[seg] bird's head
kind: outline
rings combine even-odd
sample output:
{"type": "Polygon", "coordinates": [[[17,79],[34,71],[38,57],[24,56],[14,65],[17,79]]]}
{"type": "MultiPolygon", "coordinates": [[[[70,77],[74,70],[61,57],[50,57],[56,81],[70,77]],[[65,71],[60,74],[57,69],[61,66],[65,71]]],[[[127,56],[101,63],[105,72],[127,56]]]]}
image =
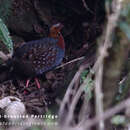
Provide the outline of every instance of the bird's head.
{"type": "Polygon", "coordinates": [[[62,27],[63,29],[63,25],[60,23],[56,23],[58,24],[54,24],[50,29],[50,36],[53,38],[57,38],[55,39],[59,38],[59,37],[61,33],[60,34],[62,27]]]}

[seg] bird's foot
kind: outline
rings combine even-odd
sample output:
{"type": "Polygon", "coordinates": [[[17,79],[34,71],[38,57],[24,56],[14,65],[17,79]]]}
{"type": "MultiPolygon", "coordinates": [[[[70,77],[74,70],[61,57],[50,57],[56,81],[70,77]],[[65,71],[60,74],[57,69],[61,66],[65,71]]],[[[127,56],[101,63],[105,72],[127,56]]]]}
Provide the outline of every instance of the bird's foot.
{"type": "MultiPolygon", "coordinates": [[[[29,78],[26,82],[26,89],[29,85],[30,79],[29,78]]],[[[28,91],[24,90],[24,94],[27,94],[27,92],[28,91]]]]}

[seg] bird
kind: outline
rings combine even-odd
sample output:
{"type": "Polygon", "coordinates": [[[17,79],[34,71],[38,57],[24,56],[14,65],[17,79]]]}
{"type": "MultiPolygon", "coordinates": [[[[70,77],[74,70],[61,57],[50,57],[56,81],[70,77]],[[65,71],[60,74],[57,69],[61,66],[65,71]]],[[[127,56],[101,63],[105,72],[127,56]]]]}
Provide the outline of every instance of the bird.
{"type": "Polygon", "coordinates": [[[50,31],[49,36],[38,40],[34,40],[32,41],[26,42],[22,45],[14,50],[12,57],[6,62],[7,68],[10,68],[9,72],[10,77],[19,77],[23,79],[26,79],[26,87],[30,86],[29,85],[30,80],[33,79],[35,80],[36,84],[37,87],[40,88],[40,84],[38,78],[38,76],[43,74],[51,70],[52,70],[59,65],[60,65],[64,57],[65,53],[65,43],[64,38],[61,32],[62,27],[63,29],[63,24],[59,23],[55,24],[50,27],[50,31]]]}

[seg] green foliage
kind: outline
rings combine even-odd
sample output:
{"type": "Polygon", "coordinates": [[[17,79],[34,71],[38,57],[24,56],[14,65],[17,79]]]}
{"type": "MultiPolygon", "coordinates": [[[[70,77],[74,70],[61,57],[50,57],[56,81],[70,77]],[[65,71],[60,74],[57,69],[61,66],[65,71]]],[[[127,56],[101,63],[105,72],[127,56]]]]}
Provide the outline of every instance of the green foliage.
{"type": "Polygon", "coordinates": [[[125,98],[128,94],[130,86],[130,73],[127,74],[129,75],[125,76],[127,77],[123,79],[123,80],[119,85],[118,92],[116,98],[116,102],[119,102],[125,98]]]}
{"type": "Polygon", "coordinates": [[[86,99],[87,97],[87,100],[90,100],[91,99],[93,95],[92,92],[93,84],[93,80],[90,78],[89,78],[84,90],[87,95],[86,99]]]}
{"type": "Polygon", "coordinates": [[[84,70],[81,75],[81,82],[83,82],[86,78],[87,74],[88,76],[89,70],[84,70]]]}
{"type": "Polygon", "coordinates": [[[7,27],[6,26],[3,22],[1,18],[0,21],[0,41],[1,39],[6,46],[9,52],[13,52],[13,43],[11,37],[9,36],[9,32],[7,27]]]}
{"type": "Polygon", "coordinates": [[[126,23],[121,22],[120,25],[121,30],[125,33],[129,41],[130,41],[130,26],[126,23]]]}
{"type": "Polygon", "coordinates": [[[11,13],[12,0],[1,0],[0,3],[0,18],[4,21],[6,21],[8,17],[11,13]]]}
{"type": "Polygon", "coordinates": [[[111,123],[115,125],[122,125],[126,123],[126,119],[125,116],[121,115],[117,115],[115,116],[111,119],[111,123]]]}
{"type": "MultiPolygon", "coordinates": [[[[89,77],[84,89],[84,90],[87,95],[86,99],[89,100],[92,98],[92,91],[93,85],[93,81],[91,77],[89,77]]],[[[82,72],[81,77],[81,82],[83,82],[86,78],[89,73],[89,70],[84,70],[84,72],[82,72]]]]}
{"type": "Polygon", "coordinates": [[[126,5],[121,12],[121,16],[120,14],[121,20],[120,18],[119,25],[120,29],[124,32],[130,42],[130,4],[126,4],[126,5]]]}
{"type": "Polygon", "coordinates": [[[120,84],[119,87],[118,91],[118,95],[116,97],[116,101],[120,101],[122,99],[123,93],[124,93],[126,88],[125,84],[120,84]]]}

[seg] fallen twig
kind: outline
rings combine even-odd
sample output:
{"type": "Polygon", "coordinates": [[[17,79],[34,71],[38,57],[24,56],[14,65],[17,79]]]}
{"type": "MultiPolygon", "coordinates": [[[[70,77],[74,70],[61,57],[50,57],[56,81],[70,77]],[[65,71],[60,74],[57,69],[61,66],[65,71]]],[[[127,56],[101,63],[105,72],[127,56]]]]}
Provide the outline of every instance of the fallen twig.
{"type": "Polygon", "coordinates": [[[78,58],[77,58],[68,62],[61,65],[55,68],[57,69],[61,68],[67,65],[81,60],[85,59],[85,57],[83,56],[78,58]]]}

